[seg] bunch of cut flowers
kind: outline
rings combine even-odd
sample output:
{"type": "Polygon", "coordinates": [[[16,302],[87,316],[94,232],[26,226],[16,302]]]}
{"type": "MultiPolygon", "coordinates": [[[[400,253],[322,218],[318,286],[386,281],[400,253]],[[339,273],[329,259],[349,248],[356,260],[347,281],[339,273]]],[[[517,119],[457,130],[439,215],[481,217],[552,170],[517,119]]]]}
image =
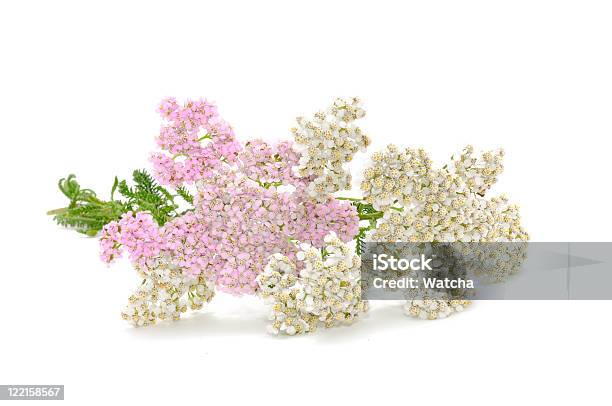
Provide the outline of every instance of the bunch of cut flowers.
{"type": "MultiPolygon", "coordinates": [[[[235,295],[258,295],[270,305],[270,333],[291,335],[312,332],[320,325],[327,327],[353,323],[368,310],[368,302],[362,298],[360,279],[361,252],[366,242],[527,241],[527,233],[521,228],[518,208],[505,197],[485,198],[485,194],[502,170],[502,152],[489,152],[476,156],[470,146],[443,168],[434,167],[425,150],[389,146],[383,151],[373,153],[361,177],[362,197],[342,197],[337,194],[351,189],[352,177],[348,166],[358,152],[365,152],[371,140],[356,123],[366,115],[359,99],[337,99],[329,107],[307,118],[300,116],[289,140],[270,142],[260,139],[238,140],[231,126],[220,116],[215,105],[203,99],[180,103],[171,98],[163,100],[158,109],[163,122],[156,140],[159,150],[151,154],[152,174],[136,169],[132,182],[115,178],[109,200],[102,200],[93,190],[81,188],[73,174],[59,181],[59,188],[70,201],[67,207],[48,212],[58,223],[99,239],[102,262],[111,263],[126,255],[141,279],[120,315],[135,326],[148,326],[164,320],[178,320],[187,310],[198,310],[213,299],[217,290],[235,295]]],[[[432,292],[431,299],[406,300],[406,314],[422,318],[440,318],[461,310],[470,302],[452,297],[452,292],[432,292]]]]}

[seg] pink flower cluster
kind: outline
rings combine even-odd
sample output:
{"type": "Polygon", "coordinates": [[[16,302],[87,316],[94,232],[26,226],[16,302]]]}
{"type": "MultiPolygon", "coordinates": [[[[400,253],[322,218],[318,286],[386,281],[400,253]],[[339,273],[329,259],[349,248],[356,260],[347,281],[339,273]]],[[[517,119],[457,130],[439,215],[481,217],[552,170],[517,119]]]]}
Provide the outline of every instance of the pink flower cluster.
{"type": "Polygon", "coordinates": [[[291,142],[286,141],[280,142],[275,145],[270,145],[264,141],[256,138],[245,143],[244,149],[241,153],[239,159],[240,170],[249,178],[260,182],[269,185],[279,184],[290,185],[303,188],[307,181],[302,178],[297,177],[292,168],[298,165],[300,155],[293,150],[291,142]]]}
{"type": "Polygon", "coordinates": [[[148,261],[158,256],[164,245],[164,241],[159,232],[157,224],[149,213],[143,212],[132,213],[127,211],[118,222],[112,222],[104,226],[100,242],[101,250],[101,259],[105,262],[109,263],[120,257],[123,248],[129,253],[129,257],[133,264],[142,270],[146,270],[148,266],[148,261]]]}
{"type": "MultiPolygon", "coordinates": [[[[292,169],[300,159],[289,141],[269,144],[261,140],[253,140],[245,143],[244,148],[232,147],[229,154],[235,158],[231,161],[223,148],[212,147],[208,150],[216,156],[213,160],[196,161],[204,156],[198,146],[192,143],[198,140],[192,133],[193,127],[206,125],[216,115],[216,109],[205,102],[187,103],[185,108],[180,109],[172,98],[162,104],[162,115],[185,131],[171,130],[172,136],[164,135],[157,139],[163,149],[187,154],[187,161],[197,162],[196,168],[189,174],[189,179],[196,182],[198,192],[194,200],[195,209],[159,227],[147,213],[127,214],[118,222],[105,226],[102,238],[102,259],[108,263],[120,256],[122,249],[126,249],[133,264],[146,273],[148,261],[162,254],[186,274],[193,275],[205,274],[219,289],[235,294],[254,293],[258,287],[256,278],[263,270],[271,254],[281,253],[295,260],[295,241],[305,242],[317,247],[324,246],[323,237],[333,230],[343,241],[350,241],[358,232],[359,221],[357,213],[349,203],[332,199],[321,203],[312,201],[305,192],[309,179],[294,177],[292,169]],[[275,187],[281,184],[295,186],[286,191],[275,187]]],[[[187,179],[185,171],[160,171],[157,166],[160,182],[173,183],[187,179]]],[[[212,140],[219,135],[214,133],[212,140]]]]}
{"type": "Polygon", "coordinates": [[[304,200],[300,203],[291,207],[292,211],[291,215],[296,221],[287,223],[287,229],[285,232],[293,236],[297,241],[308,243],[313,246],[317,247],[321,247],[325,245],[324,238],[330,231],[334,231],[343,242],[347,242],[354,238],[359,231],[359,219],[355,210],[349,203],[329,198],[328,202],[320,203],[304,200]]]}
{"type": "Polygon", "coordinates": [[[153,153],[151,158],[157,178],[161,184],[177,186],[210,176],[225,162],[231,163],[235,162],[240,146],[236,140],[231,126],[219,117],[215,106],[204,100],[188,101],[181,107],[173,97],[163,100],[158,110],[165,121],[156,140],[160,148],[171,154],[161,153],[153,153]]]}

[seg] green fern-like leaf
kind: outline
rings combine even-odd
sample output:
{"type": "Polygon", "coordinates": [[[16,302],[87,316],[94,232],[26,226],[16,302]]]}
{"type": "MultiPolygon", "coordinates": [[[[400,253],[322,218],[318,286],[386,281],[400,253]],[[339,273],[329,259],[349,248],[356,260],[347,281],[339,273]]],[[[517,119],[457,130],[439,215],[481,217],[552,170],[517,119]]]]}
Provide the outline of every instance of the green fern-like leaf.
{"type": "Polygon", "coordinates": [[[189,204],[193,204],[193,196],[185,187],[181,186],[179,186],[176,190],[178,195],[189,204]]]}
{"type": "Polygon", "coordinates": [[[149,211],[158,224],[162,225],[177,215],[176,210],[178,206],[174,201],[174,196],[166,189],[156,183],[152,176],[143,170],[134,170],[133,175],[134,187],[129,187],[125,180],[119,182],[118,187],[119,192],[136,211],[149,211]]]}
{"type": "Polygon", "coordinates": [[[154,219],[160,226],[183,213],[177,211],[178,207],[174,200],[177,195],[190,204],[193,204],[193,197],[186,188],[179,187],[175,195],[165,188],[157,184],[151,175],[144,170],[134,170],[133,175],[133,186],[130,186],[126,180],[120,180],[115,176],[111,192],[111,201],[105,201],[99,198],[93,190],[82,188],[73,174],[61,179],[58,184],[59,189],[69,200],[68,207],[49,211],[48,214],[54,216],[54,220],[62,226],[74,229],[79,232],[89,235],[96,235],[106,223],[120,219],[121,215],[129,211],[135,212],[140,211],[150,212],[154,219]],[[117,191],[123,199],[119,200],[114,199],[117,191]]]}

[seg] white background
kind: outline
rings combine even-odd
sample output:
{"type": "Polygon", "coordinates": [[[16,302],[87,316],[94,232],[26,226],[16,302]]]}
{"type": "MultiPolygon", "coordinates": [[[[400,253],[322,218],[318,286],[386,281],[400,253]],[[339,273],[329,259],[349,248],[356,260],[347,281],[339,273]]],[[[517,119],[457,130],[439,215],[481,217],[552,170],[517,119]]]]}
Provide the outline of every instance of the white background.
{"type": "Polygon", "coordinates": [[[504,192],[521,205],[523,222],[534,241],[606,241],[610,234],[609,141],[612,130],[612,4],[604,1],[470,1],[376,2],[312,1],[293,2],[167,1],[162,3],[26,1],[3,2],[0,8],[0,103],[2,155],[2,264],[1,277],[0,384],[65,384],[68,404],[105,404],[117,400],[143,404],[191,402],[198,404],[329,404],[359,401],[375,404],[610,404],[610,302],[479,302],[463,313],[443,321],[421,322],[403,316],[400,307],[376,304],[369,316],[353,327],[318,332],[311,336],[281,339],[264,334],[266,308],[254,298],[219,297],[207,310],[177,323],[132,330],[117,314],[138,279],[126,260],[108,270],[98,259],[98,242],[56,227],[44,211],[66,204],[56,187],[56,180],[74,171],[80,182],[107,197],[114,175],[127,178],[134,168],[145,167],[160,122],[154,110],[161,97],[196,98],[202,96],[214,101],[240,137],[287,138],[295,116],[323,108],[336,96],[361,96],[368,112],[361,126],[374,138],[373,152],[389,142],[426,147],[440,163],[470,142],[478,148],[505,147],[506,170],[492,194],[504,192]]]}

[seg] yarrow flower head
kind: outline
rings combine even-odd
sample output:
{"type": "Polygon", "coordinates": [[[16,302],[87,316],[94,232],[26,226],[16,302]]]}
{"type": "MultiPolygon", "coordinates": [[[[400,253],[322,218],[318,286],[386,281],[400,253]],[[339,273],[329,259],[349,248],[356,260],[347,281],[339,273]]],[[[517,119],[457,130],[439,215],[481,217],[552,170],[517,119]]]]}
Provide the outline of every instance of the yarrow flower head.
{"type": "MultiPolygon", "coordinates": [[[[385,242],[489,242],[528,241],[528,235],[521,225],[518,206],[510,204],[506,196],[485,198],[484,194],[496,180],[503,168],[502,163],[503,151],[487,152],[478,157],[473,157],[473,148],[469,146],[447,166],[435,169],[426,151],[407,148],[402,150],[391,144],[384,151],[373,154],[370,165],[364,170],[364,179],[361,186],[366,201],[384,213],[369,237],[372,241],[385,242]]],[[[407,304],[407,313],[418,317],[433,318],[444,317],[454,310],[463,309],[469,302],[461,301],[457,302],[449,292],[432,292],[428,300],[410,300],[407,304]]],[[[498,280],[504,276],[513,273],[522,262],[524,252],[518,246],[511,246],[503,255],[507,259],[509,254],[515,259],[506,262],[493,278],[498,280]]]]}
{"type": "Polygon", "coordinates": [[[372,237],[377,241],[438,242],[449,242],[456,241],[467,242],[528,240],[528,234],[521,228],[517,205],[509,205],[507,197],[503,196],[486,199],[482,195],[492,184],[501,170],[501,153],[485,153],[481,159],[468,158],[471,154],[471,147],[452,165],[438,169],[432,167],[432,162],[423,150],[406,149],[401,151],[391,144],[384,152],[373,154],[371,164],[365,171],[362,186],[366,201],[385,213],[372,237]],[[474,163],[466,165],[467,160],[474,163]],[[479,161],[483,165],[474,165],[479,161]]]}
{"type": "Polygon", "coordinates": [[[299,163],[295,169],[298,176],[302,178],[311,178],[307,188],[308,195],[313,199],[320,201],[327,200],[331,194],[341,190],[348,190],[351,186],[351,176],[344,165],[352,160],[357,151],[364,150],[370,144],[370,140],[354,122],[365,115],[365,110],[361,107],[359,99],[355,98],[348,101],[339,98],[327,110],[316,113],[311,120],[301,117],[297,119],[298,127],[291,129],[295,139],[294,149],[300,154],[299,163]]]}
{"type": "Polygon", "coordinates": [[[149,265],[149,260],[158,256],[164,245],[164,242],[158,227],[150,213],[144,212],[126,212],[118,222],[112,222],[104,226],[100,241],[101,251],[101,258],[103,262],[110,263],[121,256],[124,249],[129,252],[129,257],[135,267],[144,271],[148,269],[149,265]]]}
{"type": "Polygon", "coordinates": [[[366,301],[361,300],[360,272],[361,258],[332,232],[325,237],[325,245],[322,250],[302,243],[296,257],[304,265],[299,269],[292,260],[281,254],[274,254],[262,274],[256,278],[260,288],[260,294],[271,306],[269,332],[273,334],[283,333],[290,335],[305,333],[314,331],[320,323],[329,328],[343,323],[350,324],[369,308],[366,301]]]}
{"type": "Polygon", "coordinates": [[[293,150],[291,142],[285,141],[272,145],[260,139],[254,139],[246,142],[243,150],[240,155],[239,163],[241,171],[248,178],[256,181],[267,187],[285,185],[302,186],[305,182],[297,177],[294,173],[292,167],[298,164],[299,155],[293,150]]]}
{"type": "Polygon", "coordinates": [[[235,163],[240,144],[236,141],[232,128],[218,115],[216,106],[204,100],[188,101],[181,107],[173,97],[162,101],[159,111],[165,123],[161,128],[157,141],[159,147],[168,153],[154,153],[151,158],[157,177],[161,184],[179,186],[184,183],[192,183],[199,179],[211,176],[225,162],[235,163]]]}
{"type": "Polygon", "coordinates": [[[195,310],[201,309],[204,303],[208,303],[214,296],[213,286],[202,276],[188,276],[184,274],[164,257],[158,257],[150,263],[149,273],[141,273],[143,281],[129,298],[128,303],[122,312],[123,319],[136,326],[147,326],[163,320],[179,320],[181,313],[185,313],[188,309],[195,310]]]}

